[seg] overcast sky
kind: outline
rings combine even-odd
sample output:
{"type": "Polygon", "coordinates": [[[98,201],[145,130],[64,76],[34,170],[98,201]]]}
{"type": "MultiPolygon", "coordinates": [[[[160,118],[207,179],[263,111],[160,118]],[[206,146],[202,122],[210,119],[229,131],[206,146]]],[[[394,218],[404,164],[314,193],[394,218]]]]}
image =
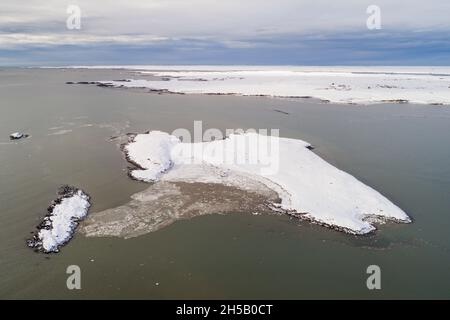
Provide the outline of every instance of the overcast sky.
{"type": "Polygon", "coordinates": [[[32,0],[22,1],[0,0],[0,65],[59,65],[82,64],[252,64],[347,65],[450,65],[450,0],[444,0],[333,0],[145,0],[32,0]],[[369,5],[377,5],[381,10],[381,30],[369,30],[365,24],[369,14],[365,11],[369,5]],[[65,26],[69,15],[66,11],[69,5],[78,5],[81,10],[81,30],[70,30],[65,26]]]}

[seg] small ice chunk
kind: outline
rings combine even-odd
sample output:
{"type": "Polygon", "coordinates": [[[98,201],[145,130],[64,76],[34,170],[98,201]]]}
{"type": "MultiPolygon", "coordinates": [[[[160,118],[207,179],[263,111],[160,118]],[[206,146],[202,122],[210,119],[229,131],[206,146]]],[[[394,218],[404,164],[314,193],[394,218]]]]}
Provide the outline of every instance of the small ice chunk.
{"type": "Polygon", "coordinates": [[[12,140],[18,140],[23,138],[27,138],[29,135],[19,132],[14,132],[9,135],[11,141],[12,140]]]}

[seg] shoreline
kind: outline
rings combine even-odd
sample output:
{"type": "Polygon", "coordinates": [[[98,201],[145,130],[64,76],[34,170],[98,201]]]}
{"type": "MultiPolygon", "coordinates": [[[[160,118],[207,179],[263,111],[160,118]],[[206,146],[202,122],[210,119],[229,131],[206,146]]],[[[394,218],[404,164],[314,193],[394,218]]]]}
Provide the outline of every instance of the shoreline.
{"type": "MultiPolygon", "coordinates": [[[[428,72],[422,71],[384,67],[380,69],[367,67],[341,67],[337,68],[301,67],[266,68],[262,67],[244,68],[237,66],[212,66],[204,67],[162,66],[158,68],[122,66],[118,68],[130,72],[132,78],[113,80],[89,81],[81,82],[77,84],[95,84],[102,87],[146,89],[154,93],[181,94],[227,95],[242,96],[258,96],[278,98],[305,99],[312,98],[324,102],[330,102],[338,104],[358,104],[365,105],[389,103],[413,103],[431,105],[450,105],[450,73],[435,72],[438,68],[428,67],[428,72]]],[[[76,84],[71,81],[67,84],[76,84]]]]}
{"type": "Polygon", "coordinates": [[[234,92],[223,93],[221,92],[195,92],[173,91],[166,89],[153,89],[149,87],[141,86],[132,87],[121,84],[114,84],[115,82],[119,83],[124,82],[132,82],[128,79],[127,81],[123,80],[117,81],[118,80],[108,81],[89,81],[73,82],[69,81],[65,84],[74,85],[94,85],[101,88],[105,88],[146,91],[145,93],[154,94],[185,95],[223,96],[246,97],[260,97],[274,99],[279,99],[308,100],[308,102],[342,105],[355,105],[363,107],[368,106],[373,106],[385,104],[409,104],[414,105],[437,106],[450,107],[450,102],[445,103],[441,102],[435,102],[423,103],[415,101],[410,101],[406,99],[388,99],[368,102],[355,102],[351,101],[349,102],[333,101],[316,96],[302,95],[295,96],[289,95],[284,96],[282,95],[258,94],[246,94],[234,92]]]}

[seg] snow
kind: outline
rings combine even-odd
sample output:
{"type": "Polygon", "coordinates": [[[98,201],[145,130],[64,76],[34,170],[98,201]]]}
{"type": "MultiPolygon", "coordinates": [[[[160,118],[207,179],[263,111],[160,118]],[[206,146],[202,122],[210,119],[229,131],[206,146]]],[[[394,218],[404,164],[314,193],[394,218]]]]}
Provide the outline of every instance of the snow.
{"type": "MultiPolygon", "coordinates": [[[[84,69],[116,69],[123,70],[146,71],[222,71],[226,72],[231,71],[286,71],[309,72],[319,71],[320,72],[339,72],[392,73],[427,74],[443,74],[450,75],[450,66],[303,66],[281,65],[274,66],[266,65],[262,66],[254,65],[111,65],[81,66],[57,67],[57,68],[84,69]]],[[[44,67],[47,68],[54,68],[56,67],[44,67]]]]}
{"type": "Polygon", "coordinates": [[[111,84],[118,87],[149,88],[155,90],[166,90],[170,92],[193,94],[225,94],[248,95],[264,95],[276,97],[312,97],[336,103],[351,103],[368,104],[388,102],[407,102],[423,104],[450,104],[450,67],[308,67],[286,66],[273,67],[241,66],[99,66],[94,68],[118,68],[130,70],[135,70],[140,77],[135,79],[125,79],[129,82],[119,81],[102,81],[98,83],[111,84]],[[164,78],[142,79],[146,74],[164,78]]]}
{"type": "Polygon", "coordinates": [[[332,166],[307,148],[311,145],[303,140],[263,136],[256,133],[234,134],[223,140],[199,143],[183,143],[176,137],[163,132],[154,131],[138,135],[126,146],[125,151],[129,160],[141,167],[130,172],[135,179],[146,181],[177,181],[231,184],[243,189],[251,189],[256,181],[277,192],[282,200],[279,209],[308,220],[335,227],[348,233],[363,234],[376,230],[372,223],[388,220],[399,222],[410,222],[408,215],[377,191],[359,181],[354,177],[332,166]],[[268,142],[276,155],[265,159],[259,158],[254,162],[249,146],[255,147],[259,150],[265,150],[268,142]]]}
{"type": "Polygon", "coordinates": [[[71,196],[61,198],[61,202],[55,205],[54,206],[52,211],[44,220],[43,228],[40,229],[37,235],[37,242],[34,246],[40,247],[45,252],[59,252],[59,247],[67,243],[71,238],[75,230],[78,225],[78,221],[82,219],[87,215],[90,205],[89,196],[79,189],[71,196]]]}
{"type": "Polygon", "coordinates": [[[136,179],[149,182],[158,180],[161,175],[172,166],[172,161],[170,153],[172,149],[179,141],[175,136],[169,136],[165,133],[157,131],[153,131],[148,134],[136,136],[133,144],[130,144],[125,147],[127,155],[131,155],[130,160],[146,170],[134,170],[131,175],[136,179]]]}
{"type": "Polygon", "coordinates": [[[24,134],[17,132],[13,133],[11,133],[10,136],[11,139],[20,139],[25,136],[24,135],[24,134]]]}

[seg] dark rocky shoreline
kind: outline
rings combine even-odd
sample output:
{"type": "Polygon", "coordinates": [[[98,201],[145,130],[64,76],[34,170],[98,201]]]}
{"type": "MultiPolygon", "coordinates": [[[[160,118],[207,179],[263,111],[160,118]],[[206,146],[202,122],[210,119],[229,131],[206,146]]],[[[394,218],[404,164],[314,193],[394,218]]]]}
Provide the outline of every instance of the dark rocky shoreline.
{"type": "MultiPolygon", "coordinates": [[[[71,239],[69,239],[58,247],[57,251],[47,251],[43,246],[43,239],[39,236],[39,232],[44,229],[47,230],[51,230],[53,226],[52,218],[55,207],[59,205],[64,199],[73,197],[80,192],[86,196],[90,204],[90,196],[79,188],[67,185],[64,185],[59,188],[57,193],[58,197],[52,201],[50,205],[47,209],[47,213],[42,220],[37,226],[33,234],[32,238],[26,241],[28,247],[33,248],[35,252],[47,253],[58,252],[60,247],[66,244],[71,239]]],[[[79,219],[72,218],[72,236],[79,223],[79,219]]]]}

